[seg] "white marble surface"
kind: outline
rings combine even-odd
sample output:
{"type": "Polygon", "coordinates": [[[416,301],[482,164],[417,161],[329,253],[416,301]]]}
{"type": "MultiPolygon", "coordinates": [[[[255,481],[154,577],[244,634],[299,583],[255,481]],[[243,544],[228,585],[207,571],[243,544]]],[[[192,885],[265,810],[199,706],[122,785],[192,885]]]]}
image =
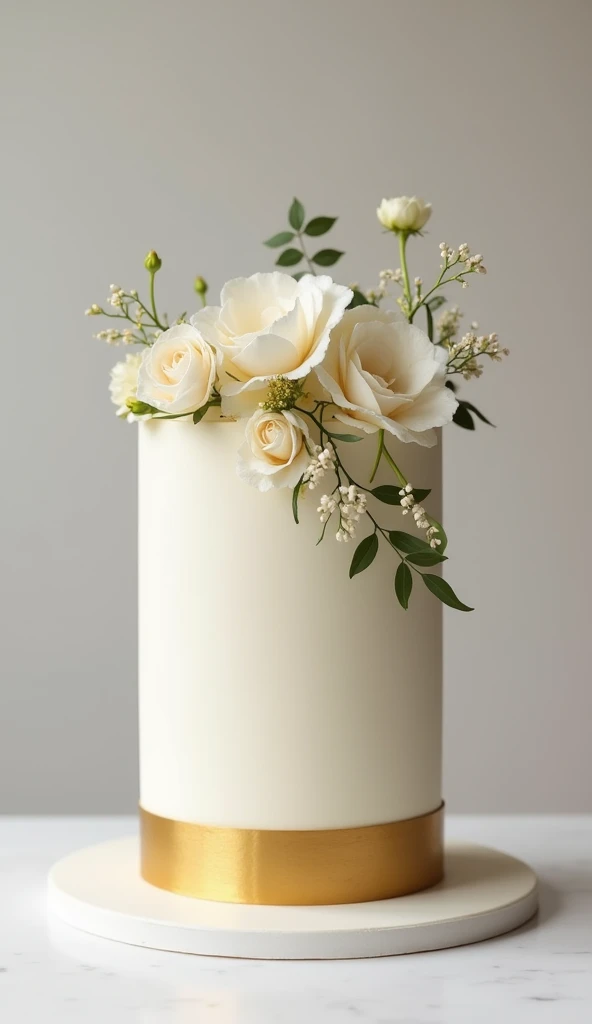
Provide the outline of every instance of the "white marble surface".
{"type": "Polygon", "coordinates": [[[268,963],[192,957],[121,945],[77,932],[56,921],[45,919],[45,877],[50,864],[74,848],[135,831],[135,821],[126,818],[62,819],[0,819],[0,1020],[9,1024],[160,1024],[356,1024],[565,1024],[588,1024],[592,1018],[592,817],[450,817],[448,835],[495,846],[528,861],[540,874],[541,910],[538,919],[509,935],[466,948],[376,960],[316,963],[268,963]]]}

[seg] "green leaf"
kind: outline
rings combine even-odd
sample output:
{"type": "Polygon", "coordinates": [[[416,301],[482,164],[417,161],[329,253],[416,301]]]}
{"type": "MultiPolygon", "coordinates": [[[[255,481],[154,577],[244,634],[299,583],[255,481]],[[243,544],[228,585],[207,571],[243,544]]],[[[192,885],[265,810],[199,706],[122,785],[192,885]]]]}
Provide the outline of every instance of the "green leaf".
{"type": "Polygon", "coordinates": [[[419,538],[407,533],[400,531],[391,531],[389,534],[389,540],[393,547],[404,553],[430,552],[434,549],[430,548],[429,544],[419,538]]]}
{"type": "Polygon", "coordinates": [[[424,551],[413,552],[407,555],[407,561],[415,565],[420,566],[427,567],[435,565],[447,560],[447,556],[440,554],[435,548],[428,552],[424,551]]]}
{"type": "Polygon", "coordinates": [[[366,296],[358,289],[353,289],[353,297],[347,308],[351,309],[361,305],[375,305],[375,303],[370,303],[366,296]]]}
{"type": "Polygon", "coordinates": [[[302,260],[303,256],[302,252],[295,248],[289,248],[283,251],[276,261],[276,266],[293,266],[297,264],[302,260]]]}
{"type": "Polygon", "coordinates": [[[287,231],[283,231],[273,236],[264,242],[263,244],[271,248],[279,247],[287,244],[293,240],[295,236],[293,232],[287,231]]]}
{"type": "Polygon", "coordinates": [[[462,404],[479,418],[483,422],[495,428],[495,425],[490,421],[471,403],[466,401],[462,401],[462,404]]]}
{"type": "MultiPolygon", "coordinates": [[[[390,505],[400,505],[402,496],[399,494],[400,488],[392,485],[379,485],[370,492],[379,500],[390,505]]],[[[417,489],[413,492],[418,502],[423,501],[430,493],[430,489],[417,489]]]]}
{"type": "Polygon", "coordinates": [[[336,222],[337,218],[325,216],[320,216],[310,220],[304,229],[305,233],[310,236],[319,236],[328,232],[336,222]]]}
{"type": "Polygon", "coordinates": [[[405,562],[401,562],[396,571],[394,583],[396,595],[401,606],[406,610],[408,605],[413,583],[412,573],[405,562]]]}
{"type": "Polygon", "coordinates": [[[211,403],[207,402],[204,406],[194,412],[192,418],[194,424],[198,424],[202,419],[205,415],[209,409],[211,403]]]}
{"type": "Polygon", "coordinates": [[[376,534],[371,534],[363,539],[355,550],[350,567],[349,574],[350,580],[355,575],[367,569],[373,561],[377,554],[379,542],[376,534]]]}
{"type": "Polygon", "coordinates": [[[341,257],[344,253],[340,251],[332,249],[325,249],[319,251],[312,256],[312,261],[318,265],[325,267],[334,265],[341,257]]]}
{"type": "Polygon", "coordinates": [[[432,313],[434,312],[446,303],[447,300],[442,296],[441,295],[430,298],[426,304],[429,306],[432,313]]]}
{"type": "Polygon", "coordinates": [[[400,505],[401,497],[399,493],[400,488],[390,485],[381,485],[374,488],[371,492],[379,501],[392,505],[400,505]]]}
{"type": "Polygon", "coordinates": [[[448,388],[454,393],[456,393],[458,389],[458,385],[454,382],[451,380],[447,380],[445,386],[448,388]]]}
{"type": "Polygon", "coordinates": [[[303,475],[301,477],[296,485],[293,490],[292,499],[292,510],[294,519],[297,525],[299,524],[298,509],[298,501],[303,480],[303,475]]]}
{"type": "Polygon", "coordinates": [[[429,338],[433,343],[434,331],[433,316],[429,304],[426,304],[425,307],[427,322],[427,333],[429,338]]]}
{"type": "Polygon", "coordinates": [[[289,210],[288,218],[291,227],[296,231],[300,231],[303,225],[305,217],[305,211],[302,203],[296,198],[294,198],[289,210]]]}
{"type": "Polygon", "coordinates": [[[330,432],[324,429],[324,433],[328,434],[328,436],[337,440],[349,443],[360,442],[363,438],[359,435],[335,433],[330,432]]]}
{"type": "Polygon", "coordinates": [[[443,579],[437,575],[424,573],[421,577],[428,589],[443,603],[455,609],[467,612],[475,610],[460,601],[448,583],[443,579]]]}
{"type": "Polygon", "coordinates": [[[299,281],[307,272],[308,271],[301,271],[294,273],[292,276],[295,281],[299,281]]]}
{"type": "Polygon", "coordinates": [[[459,426],[468,430],[474,430],[475,426],[473,418],[467,408],[465,402],[459,400],[459,403],[453,416],[453,421],[459,426]]]}

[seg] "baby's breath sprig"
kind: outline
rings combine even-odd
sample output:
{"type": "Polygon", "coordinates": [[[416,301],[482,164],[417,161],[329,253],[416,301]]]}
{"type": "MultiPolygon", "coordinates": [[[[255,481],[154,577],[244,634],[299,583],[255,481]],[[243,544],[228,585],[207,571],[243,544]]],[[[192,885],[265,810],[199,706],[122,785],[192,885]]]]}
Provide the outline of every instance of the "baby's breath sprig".
{"type": "Polygon", "coordinates": [[[509,355],[509,349],[505,347],[500,347],[497,334],[482,335],[478,336],[476,332],[477,324],[471,324],[471,330],[462,337],[459,342],[447,341],[444,346],[448,349],[447,374],[460,374],[466,380],[473,378],[479,378],[483,372],[483,365],[477,361],[479,357],[487,357],[495,362],[501,361],[503,357],[509,355]]]}
{"type": "Polygon", "coordinates": [[[377,286],[366,291],[365,294],[369,303],[377,305],[388,296],[391,283],[398,285],[399,287],[403,287],[403,276],[399,267],[395,270],[389,269],[384,269],[379,272],[379,281],[377,286]]]}
{"type": "Polygon", "coordinates": [[[451,248],[446,242],[442,242],[439,247],[441,260],[440,273],[433,287],[423,294],[420,289],[412,299],[409,288],[399,303],[411,322],[420,308],[429,305],[429,300],[440,289],[453,282],[459,282],[462,288],[468,288],[467,278],[474,273],[482,275],[487,273],[482,254],[472,254],[467,243],[461,243],[457,249],[451,248]],[[459,268],[456,273],[448,273],[455,268],[459,268]]]}
{"type": "Polygon", "coordinates": [[[448,309],[444,310],[439,317],[436,324],[437,330],[437,344],[444,345],[454,341],[458,334],[460,326],[460,321],[464,315],[457,305],[448,309]]]}
{"type": "Polygon", "coordinates": [[[294,490],[293,501],[294,518],[298,523],[297,508],[301,488],[313,489],[326,472],[333,472],[336,482],[332,491],[321,496],[317,510],[323,527],[317,544],[324,539],[327,527],[334,516],[340,516],[335,538],[339,543],[347,543],[355,537],[358,524],[363,516],[372,524],[373,531],[360,541],[353,554],[348,575],[352,578],[368,568],[374,562],[381,540],[398,556],[399,562],[394,581],[395,593],[402,607],[407,609],[413,581],[413,574],[421,576],[423,583],[430,592],[445,604],[462,611],[473,610],[460,601],[448,583],[439,576],[421,570],[444,562],[445,534],[441,526],[425,512],[418,500],[429,492],[414,491],[394,462],[382,438],[381,453],[396,474],[402,489],[383,485],[370,491],[354,479],[345,466],[339,451],[340,442],[350,443],[363,440],[360,436],[336,434],[328,430],[323,421],[324,415],[331,402],[319,401],[312,410],[297,406],[297,411],[310,419],[319,432],[320,445],[310,445],[311,463],[294,490]],[[391,505],[397,505],[412,512],[418,529],[426,529],[426,541],[416,536],[381,525],[368,506],[370,497],[391,505]],[[406,500],[413,503],[409,510],[406,500]]]}
{"type": "Polygon", "coordinates": [[[149,274],[149,297],[150,308],[139,298],[137,289],[126,291],[117,284],[110,284],[110,293],[106,300],[104,307],[94,302],[84,313],[88,316],[99,316],[126,321],[131,327],[113,327],[99,331],[94,337],[111,345],[152,345],[163,331],[169,327],[166,315],[160,317],[156,308],[154,289],[154,277],[162,265],[162,261],[153,250],[146,255],[144,264],[149,274]]]}

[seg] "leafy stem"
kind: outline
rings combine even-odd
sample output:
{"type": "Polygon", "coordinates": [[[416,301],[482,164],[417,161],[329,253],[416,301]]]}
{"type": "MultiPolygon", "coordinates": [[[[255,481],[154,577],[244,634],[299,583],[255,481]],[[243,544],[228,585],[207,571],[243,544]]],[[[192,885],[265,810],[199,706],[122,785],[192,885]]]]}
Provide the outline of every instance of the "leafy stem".
{"type": "Polygon", "coordinates": [[[305,260],[308,265],[310,273],[316,277],[316,271],[312,262],[311,258],[309,256],[304,243],[303,234],[301,230],[296,231],[298,241],[302,251],[303,256],[305,260]]]}
{"type": "MultiPolygon", "coordinates": [[[[395,577],[395,593],[402,607],[407,609],[412,586],[412,572],[421,577],[423,583],[429,591],[443,603],[462,611],[473,610],[460,601],[448,583],[439,576],[428,572],[422,572],[418,566],[428,568],[445,561],[444,553],[433,550],[431,544],[413,535],[383,527],[366,504],[363,510],[374,530],[363,538],[355,549],[349,571],[350,578],[367,569],[372,563],[378,551],[380,537],[399,558],[399,565],[395,577]]],[[[333,445],[333,467],[336,483],[331,495],[340,494],[344,479],[358,491],[385,501],[390,499],[378,495],[379,488],[373,492],[357,482],[343,464],[337,447],[333,445]]],[[[325,410],[334,403],[320,400],[316,402],[312,410],[294,406],[295,410],[307,417],[318,428],[321,447],[332,438],[339,440],[339,436],[328,430],[323,421],[325,410]]],[[[384,457],[403,487],[407,482],[384,443],[384,436],[381,431],[373,473],[375,473],[381,458],[384,457]]],[[[318,544],[324,539],[328,522],[334,512],[339,515],[339,534],[344,534],[341,499],[337,498],[336,503],[324,521],[318,544]]],[[[298,523],[297,506],[299,489],[302,484],[302,477],[294,492],[293,500],[294,518],[298,523]]],[[[437,527],[445,541],[445,535],[440,525],[428,516],[432,525],[437,527]]],[[[309,448],[311,455],[315,449],[309,448]]]]}

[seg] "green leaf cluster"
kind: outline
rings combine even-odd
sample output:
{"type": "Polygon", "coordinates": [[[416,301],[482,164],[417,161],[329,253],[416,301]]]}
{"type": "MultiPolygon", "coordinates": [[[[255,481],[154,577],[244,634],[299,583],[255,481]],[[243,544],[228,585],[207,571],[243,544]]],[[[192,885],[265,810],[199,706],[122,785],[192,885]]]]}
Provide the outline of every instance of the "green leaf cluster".
{"type": "MultiPolygon", "coordinates": [[[[332,266],[341,258],[344,252],[331,248],[321,249],[311,255],[307,251],[304,237],[314,238],[324,235],[334,226],[337,218],[324,215],[314,217],[307,222],[304,205],[294,197],[288,212],[288,222],[291,230],[283,230],[275,234],[263,243],[270,248],[284,248],[276,260],[276,266],[286,268],[298,266],[303,260],[308,264],[310,272],[315,273],[315,266],[324,268],[332,266]]],[[[297,280],[306,271],[300,271],[293,275],[297,280]]]]}
{"type": "MultiPolygon", "coordinates": [[[[459,599],[449,584],[439,576],[431,573],[421,572],[420,569],[433,567],[446,561],[447,557],[442,552],[432,548],[428,543],[420,538],[406,532],[393,530],[388,533],[388,541],[400,556],[401,560],[394,577],[394,590],[400,605],[405,611],[408,607],[413,585],[412,569],[420,576],[427,589],[444,604],[455,609],[467,612],[473,610],[459,599]]],[[[376,531],[360,541],[353,555],[349,572],[351,578],[368,568],[374,560],[378,551],[379,541],[376,531]]]]}

